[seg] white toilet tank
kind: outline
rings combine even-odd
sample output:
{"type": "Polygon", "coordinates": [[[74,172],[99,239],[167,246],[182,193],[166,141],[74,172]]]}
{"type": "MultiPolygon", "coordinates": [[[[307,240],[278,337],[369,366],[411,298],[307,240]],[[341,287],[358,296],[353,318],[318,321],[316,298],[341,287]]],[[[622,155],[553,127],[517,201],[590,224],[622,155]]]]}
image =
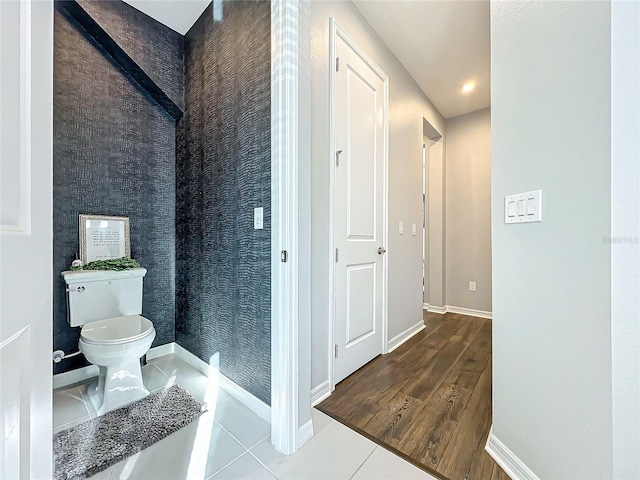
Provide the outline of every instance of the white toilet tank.
{"type": "Polygon", "coordinates": [[[65,271],[61,274],[67,284],[67,319],[71,327],[82,326],[89,322],[128,315],[138,315],[142,313],[142,294],[143,278],[148,270],[142,268],[137,268],[121,271],[65,271]]]}

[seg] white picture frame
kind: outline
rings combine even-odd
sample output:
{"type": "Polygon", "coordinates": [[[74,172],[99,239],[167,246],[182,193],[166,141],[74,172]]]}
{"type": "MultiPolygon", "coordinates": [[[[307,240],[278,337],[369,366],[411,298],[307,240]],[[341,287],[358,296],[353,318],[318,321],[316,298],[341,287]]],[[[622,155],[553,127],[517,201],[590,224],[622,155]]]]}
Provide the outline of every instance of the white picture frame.
{"type": "Polygon", "coordinates": [[[131,255],[130,248],[129,223],[129,217],[109,216],[99,215],[79,214],[79,234],[80,256],[83,265],[96,260],[105,260],[125,257],[130,259],[131,255]]]}

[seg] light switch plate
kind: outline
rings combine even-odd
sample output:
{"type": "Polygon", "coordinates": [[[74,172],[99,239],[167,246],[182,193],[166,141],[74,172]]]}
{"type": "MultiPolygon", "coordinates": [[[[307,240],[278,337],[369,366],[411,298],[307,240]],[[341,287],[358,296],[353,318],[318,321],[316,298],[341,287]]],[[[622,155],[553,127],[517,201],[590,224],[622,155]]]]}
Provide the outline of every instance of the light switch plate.
{"type": "Polygon", "coordinates": [[[254,208],[254,229],[263,229],[263,219],[264,221],[263,207],[256,207],[258,208],[254,208]]]}
{"type": "Polygon", "coordinates": [[[403,221],[399,221],[398,233],[401,235],[404,233],[404,225],[403,221]]]}
{"type": "Polygon", "coordinates": [[[511,195],[505,196],[505,223],[517,223],[542,222],[542,190],[537,190],[511,195]]]}

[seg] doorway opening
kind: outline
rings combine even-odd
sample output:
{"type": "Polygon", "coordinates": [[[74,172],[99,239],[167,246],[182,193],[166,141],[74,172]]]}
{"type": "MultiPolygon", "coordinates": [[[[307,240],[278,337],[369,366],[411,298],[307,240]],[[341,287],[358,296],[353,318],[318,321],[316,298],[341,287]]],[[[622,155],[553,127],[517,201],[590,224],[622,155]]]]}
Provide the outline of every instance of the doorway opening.
{"type": "Polygon", "coordinates": [[[445,297],[445,279],[446,271],[445,258],[444,195],[445,175],[443,137],[430,122],[423,118],[423,147],[422,151],[423,159],[422,173],[423,185],[423,309],[440,313],[444,313],[445,297]]]}

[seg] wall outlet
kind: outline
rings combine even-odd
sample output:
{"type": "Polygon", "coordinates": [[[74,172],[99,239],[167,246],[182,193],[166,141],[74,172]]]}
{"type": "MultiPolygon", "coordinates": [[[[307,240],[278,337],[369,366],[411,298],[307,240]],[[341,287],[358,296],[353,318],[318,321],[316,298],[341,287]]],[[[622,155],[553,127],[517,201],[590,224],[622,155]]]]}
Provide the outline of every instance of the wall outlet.
{"type": "Polygon", "coordinates": [[[414,222],[412,225],[412,235],[415,236],[417,232],[417,226],[414,222]]]}
{"type": "Polygon", "coordinates": [[[469,281],[469,290],[475,292],[476,290],[476,282],[474,281],[469,281]]]}
{"type": "Polygon", "coordinates": [[[399,221],[398,232],[401,236],[404,232],[404,225],[403,221],[399,221]]]}
{"type": "Polygon", "coordinates": [[[264,216],[263,211],[263,207],[256,207],[258,208],[254,208],[254,229],[263,229],[263,222],[264,216]]]}

